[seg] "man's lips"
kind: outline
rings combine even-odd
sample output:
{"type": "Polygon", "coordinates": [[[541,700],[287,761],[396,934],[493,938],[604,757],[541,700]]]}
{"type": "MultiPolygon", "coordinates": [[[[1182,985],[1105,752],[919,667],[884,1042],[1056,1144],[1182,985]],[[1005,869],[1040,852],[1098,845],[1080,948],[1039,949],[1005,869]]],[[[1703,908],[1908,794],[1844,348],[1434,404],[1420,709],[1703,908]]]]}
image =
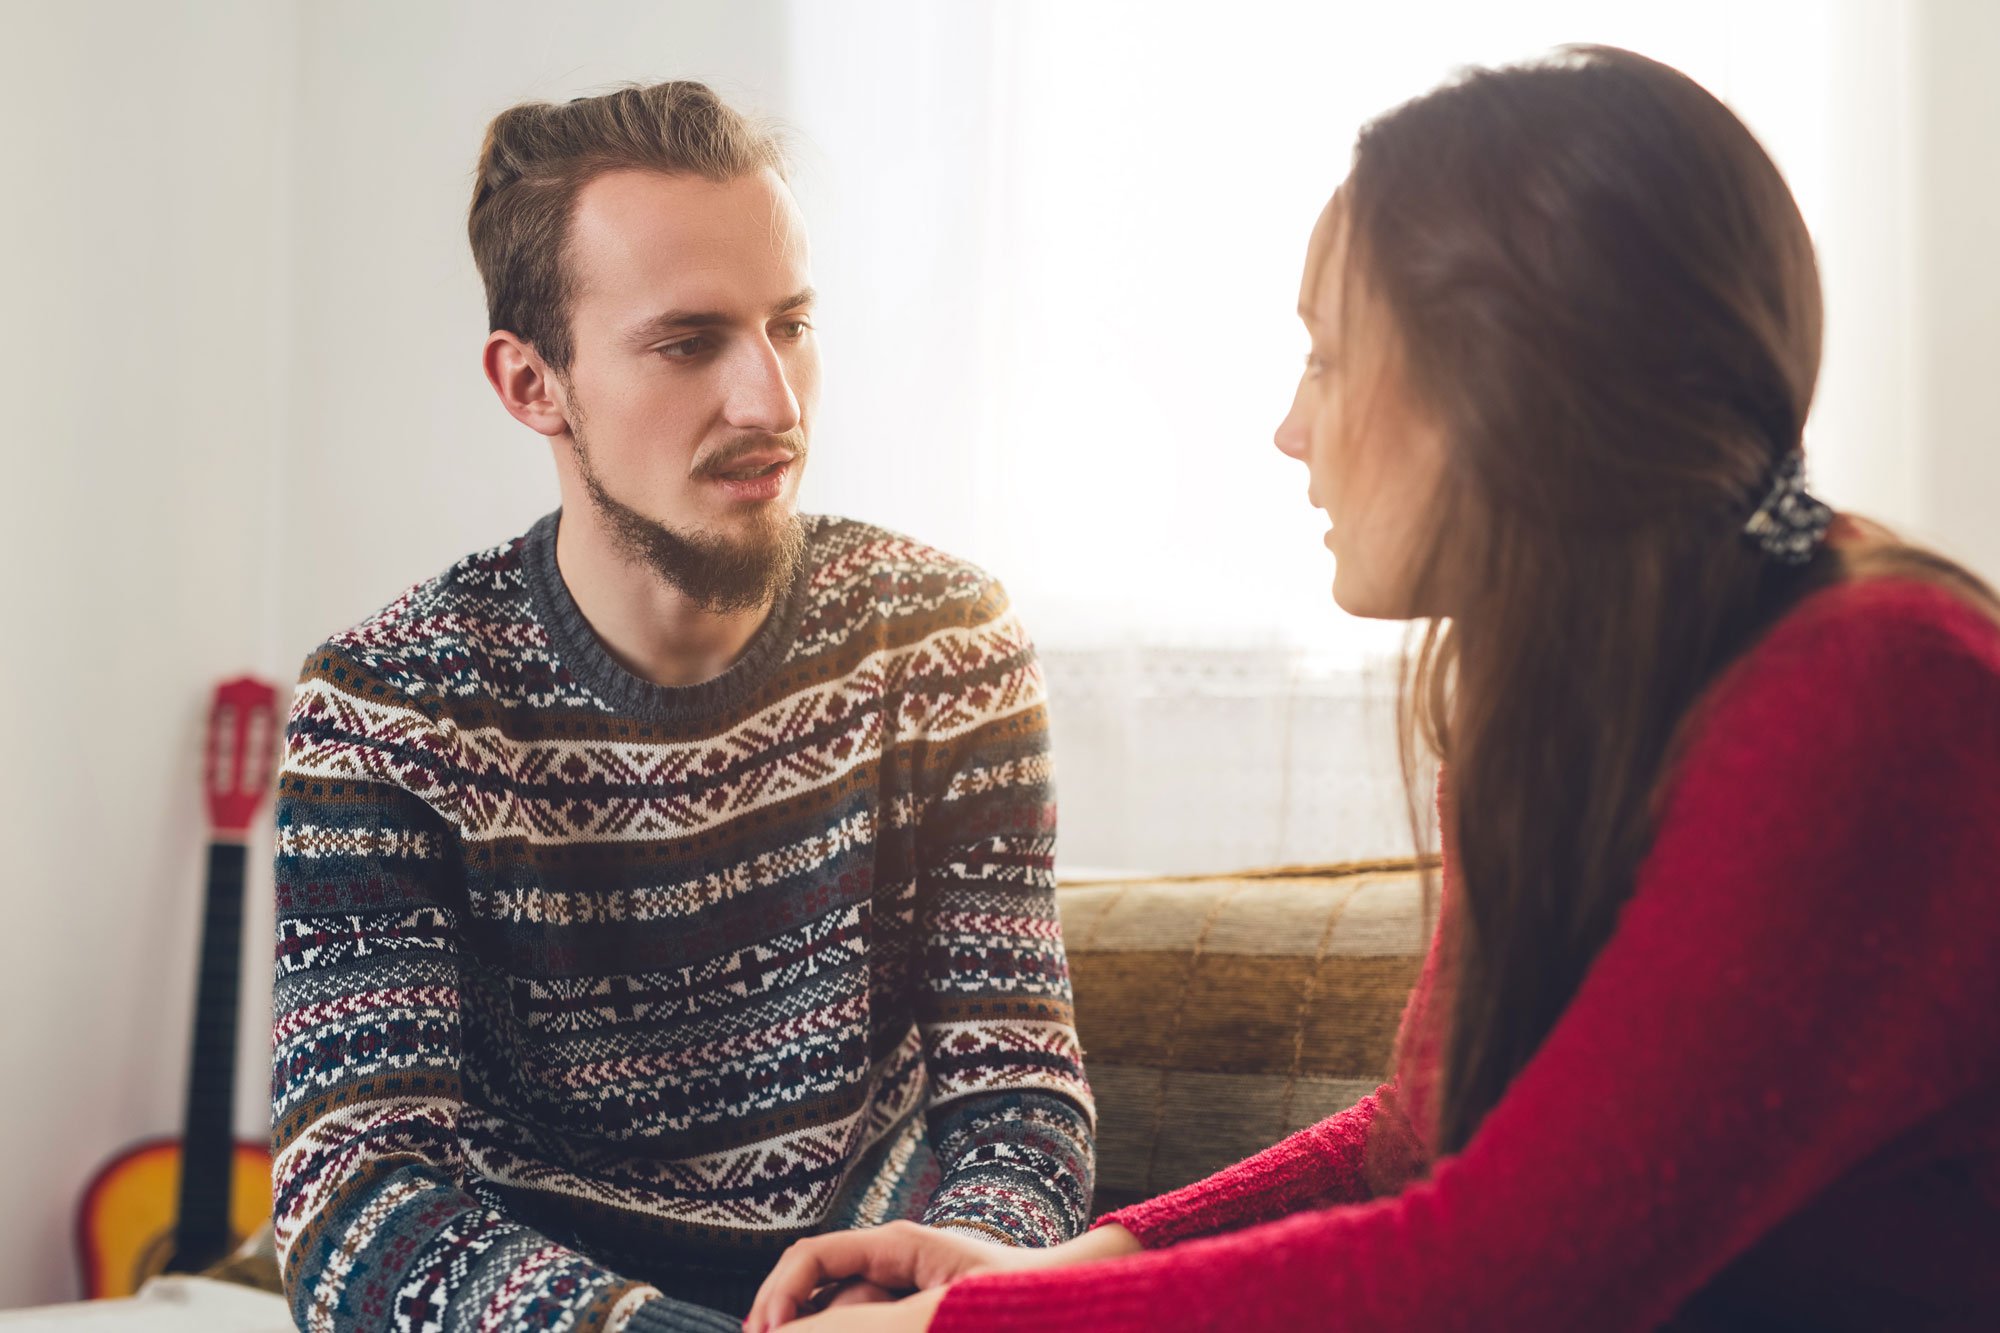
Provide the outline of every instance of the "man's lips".
{"type": "Polygon", "coordinates": [[[755,479],[788,465],[797,458],[794,453],[779,451],[767,451],[732,459],[724,468],[703,468],[703,474],[707,479],[739,482],[755,479]]]}
{"type": "Polygon", "coordinates": [[[715,483],[725,494],[738,501],[754,502],[775,500],[781,495],[796,456],[786,455],[761,464],[741,463],[724,472],[711,474],[706,479],[715,483]]]}

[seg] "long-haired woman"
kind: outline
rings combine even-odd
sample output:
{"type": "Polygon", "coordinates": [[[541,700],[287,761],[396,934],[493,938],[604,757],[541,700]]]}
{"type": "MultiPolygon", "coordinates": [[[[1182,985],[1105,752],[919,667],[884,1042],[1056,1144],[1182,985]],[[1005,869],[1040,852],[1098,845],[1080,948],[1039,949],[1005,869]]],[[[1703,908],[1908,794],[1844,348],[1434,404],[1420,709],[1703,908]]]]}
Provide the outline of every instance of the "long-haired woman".
{"type": "Polygon", "coordinates": [[[1972,574],[1818,503],[1803,487],[1800,445],[1821,357],[1821,292],[1808,233],[1777,168],[1737,117],[1683,74],[1624,51],[1581,47],[1533,64],[1471,73],[1374,121],[1311,238],[1299,303],[1313,350],[1277,445],[1310,468],[1312,501],[1330,517],[1335,599],[1353,614],[1429,622],[1408,688],[1413,727],[1443,759],[1441,921],[1399,1039],[1396,1077],[1375,1095],[1218,1176],[1110,1216],[1077,1242],[1039,1253],[904,1225],[801,1242],[776,1268],[749,1320],[757,1330],[791,1318],[820,1285],[855,1276],[921,1293],[896,1305],[842,1305],[800,1325],[812,1329],[1299,1329],[2000,1328],[2000,603],[1972,574]]]}

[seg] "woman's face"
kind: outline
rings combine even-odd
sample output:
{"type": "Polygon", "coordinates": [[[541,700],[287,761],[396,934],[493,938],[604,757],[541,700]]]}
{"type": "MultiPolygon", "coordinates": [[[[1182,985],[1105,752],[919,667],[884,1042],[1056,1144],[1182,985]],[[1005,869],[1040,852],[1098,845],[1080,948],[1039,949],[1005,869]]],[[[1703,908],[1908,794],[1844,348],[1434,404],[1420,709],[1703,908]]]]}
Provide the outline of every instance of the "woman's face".
{"type": "Polygon", "coordinates": [[[1338,193],[1321,215],[1309,245],[1298,307],[1312,344],[1290,411],[1274,435],[1279,450],[1309,467],[1309,502],[1326,513],[1332,527],[1323,540],[1336,559],[1333,598],[1350,615],[1400,620],[1441,613],[1418,596],[1419,565],[1435,535],[1425,517],[1433,511],[1443,467],[1443,436],[1406,388],[1399,343],[1385,307],[1348,273],[1344,205],[1338,193]]]}

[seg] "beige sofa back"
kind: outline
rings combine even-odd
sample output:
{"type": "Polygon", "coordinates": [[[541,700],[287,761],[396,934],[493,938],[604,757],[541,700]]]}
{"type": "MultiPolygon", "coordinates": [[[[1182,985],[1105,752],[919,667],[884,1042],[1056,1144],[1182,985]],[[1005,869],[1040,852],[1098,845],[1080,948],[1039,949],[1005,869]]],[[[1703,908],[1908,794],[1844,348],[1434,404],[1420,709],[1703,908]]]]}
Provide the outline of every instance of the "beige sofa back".
{"type": "Polygon", "coordinates": [[[1166,1191],[1233,1163],[1372,1092],[1388,1071],[1400,1013],[1419,972],[1429,933],[1421,877],[1411,862],[1380,862],[1216,877],[1065,884],[1057,894],[1076,996],[1077,1022],[1099,1111],[1098,1213],[1166,1191]]]}

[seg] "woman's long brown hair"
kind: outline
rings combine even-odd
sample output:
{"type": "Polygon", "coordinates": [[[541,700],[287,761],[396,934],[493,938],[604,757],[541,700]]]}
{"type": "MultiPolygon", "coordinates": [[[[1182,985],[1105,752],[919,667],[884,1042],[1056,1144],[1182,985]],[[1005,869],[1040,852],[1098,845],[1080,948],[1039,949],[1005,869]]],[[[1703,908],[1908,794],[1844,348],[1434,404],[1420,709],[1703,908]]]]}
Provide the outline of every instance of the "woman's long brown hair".
{"type": "Polygon", "coordinates": [[[1740,534],[1784,456],[1800,445],[1821,358],[1821,294],[1810,237],[1779,170],[1735,114],[1683,74],[1629,52],[1585,46],[1537,64],[1473,72],[1380,118],[1362,132],[1342,195],[1350,290],[1365,290],[1389,316],[1407,389],[1441,427],[1447,462],[1424,585],[1450,589],[1451,619],[1433,623],[1414,659],[1405,705],[1446,763],[1446,841],[1454,862],[1436,1149],[1460,1150],[1552,1028],[1615,925],[1653,838],[1655,806],[1685,720],[1716,676],[1807,592],[1861,573],[1901,573],[1947,583],[2000,617],[1991,592],[1957,566],[1883,536],[1823,549],[1803,567],[1776,563],[1740,534]]]}

